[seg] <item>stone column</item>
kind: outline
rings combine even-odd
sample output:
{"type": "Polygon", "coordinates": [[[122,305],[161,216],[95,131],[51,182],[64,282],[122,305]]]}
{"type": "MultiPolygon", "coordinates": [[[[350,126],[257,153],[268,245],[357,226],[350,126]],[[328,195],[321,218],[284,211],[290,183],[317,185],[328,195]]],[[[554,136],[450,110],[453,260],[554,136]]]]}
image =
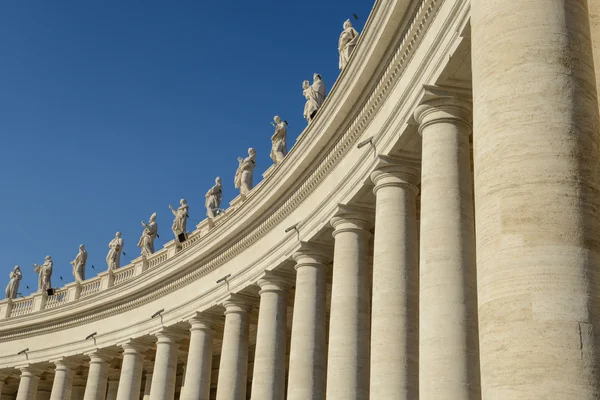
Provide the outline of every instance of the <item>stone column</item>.
{"type": "Polygon", "coordinates": [[[118,375],[114,375],[116,376],[109,376],[107,387],[106,400],[115,400],[117,399],[117,395],[119,384],[118,375]]]}
{"type": "Polygon", "coordinates": [[[214,331],[211,320],[200,314],[189,320],[190,326],[190,343],[188,353],[187,366],[185,372],[185,379],[180,400],[209,400],[210,396],[210,389],[212,366],[213,340],[214,331]]]}
{"type": "Polygon", "coordinates": [[[251,393],[253,399],[270,400],[285,400],[286,348],[287,291],[289,287],[285,279],[274,273],[267,272],[263,278],[258,281],[260,298],[259,312],[251,393]]]}
{"type": "Polygon", "coordinates": [[[149,348],[129,340],[129,342],[121,344],[123,351],[123,358],[116,399],[121,400],[137,399],[140,397],[143,368],[144,352],[149,348]]]}
{"type": "Polygon", "coordinates": [[[600,86],[600,0],[588,0],[589,15],[591,35],[591,40],[593,52],[593,57],[595,69],[596,88],[598,89],[600,86]]]}
{"type": "Polygon", "coordinates": [[[108,370],[109,366],[108,361],[112,358],[105,353],[98,351],[88,354],[90,358],[88,375],[84,397],[84,400],[105,400],[106,391],[107,391],[108,370]]]}
{"type": "Polygon", "coordinates": [[[375,185],[376,205],[374,247],[371,334],[371,364],[370,399],[379,399],[413,400],[419,398],[418,364],[419,354],[419,269],[416,197],[419,178],[419,161],[381,156],[378,167],[370,176],[375,185]]]}
{"type": "Polygon", "coordinates": [[[77,365],[64,360],[58,360],[53,363],[56,365],[54,378],[50,396],[50,400],[71,400],[71,396],[74,377],[74,369],[77,365]]]}
{"type": "Polygon", "coordinates": [[[221,356],[218,374],[218,382],[216,400],[246,400],[249,333],[249,314],[251,307],[236,296],[224,302],[225,312],[225,323],[221,356]]]}
{"type": "Polygon", "coordinates": [[[366,211],[355,207],[339,206],[340,210],[331,222],[334,228],[333,235],[335,239],[331,303],[326,395],[327,400],[369,400],[370,353],[370,302],[368,252],[368,242],[371,236],[368,230],[372,225],[366,211]]]}
{"type": "Polygon", "coordinates": [[[36,400],[37,391],[38,385],[40,378],[40,371],[36,370],[30,366],[20,367],[21,375],[18,390],[15,400],[36,400]]]}
{"type": "Polygon", "coordinates": [[[85,392],[85,388],[86,380],[84,376],[80,375],[74,375],[73,384],[71,394],[71,400],[83,400],[85,392]]]}
{"type": "Polygon", "coordinates": [[[151,386],[150,396],[150,400],[159,400],[170,399],[174,398],[177,373],[177,351],[179,346],[177,342],[181,339],[181,335],[168,330],[164,329],[155,334],[157,338],[156,351],[156,357],[154,363],[154,367],[151,386]]]}
{"type": "Polygon", "coordinates": [[[288,379],[287,400],[324,400],[326,392],[327,345],[326,340],[326,274],[332,251],[324,247],[310,243],[302,242],[299,250],[292,255],[296,263],[296,281],[292,325],[288,379]]]}
{"type": "Polygon", "coordinates": [[[2,396],[2,392],[6,377],[5,375],[0,375],[0,397],[2,396]]]}
{"type": "Polygon", "coordinates": [[[477,292],[475,254],[474,214],[469,137],[471,133],[471,104],[466,100],[435,88],[428,87],[430,98],[417,108],[415,115],[422,138],[422,156],[420,234],[419,368],[420,400],[472,400],[480,398],[477,316],[477,292]]]}
{"type": "Polygon", "coordinates": [[[148,400],[150,399],[150,395],[153,373],[153,362],[147,361],[144,362],[145,378],[144,392],[143,395],[142,400],[148,400]]]}
{"type": "Polygon", "coordinates": [[[598,295],[600,255],[600,182],[598,168],[600,143],[598,111],[587,5],[585,0],[481,0],[472,3],[472,52],[474,119],[475,191],[482,391],[484,399],[569,399],[588,400],[600,398],[600,381],[597,374],[600,345],[594,335],[600,332],[598,295]]]}

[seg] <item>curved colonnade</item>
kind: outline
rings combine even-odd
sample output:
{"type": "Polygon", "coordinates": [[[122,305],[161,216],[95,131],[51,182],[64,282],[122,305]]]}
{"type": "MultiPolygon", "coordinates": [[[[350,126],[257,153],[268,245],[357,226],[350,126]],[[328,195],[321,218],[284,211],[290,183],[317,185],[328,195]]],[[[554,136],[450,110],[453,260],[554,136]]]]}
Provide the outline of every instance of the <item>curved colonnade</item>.
{"type": "MultiPolygon", "coordinates": [[[[598,155],[598,134],[588,127],[598,125],[598,110],[587,11],[575,0],[562,9],[542,8],[544,0],[487,0],[476,6],[465,0],[378,0],[350,60],[316,116],[288,154],[244,199],[237,199],[211,224],[203,220],[180,249],[172,242],[147,259],[139,258],[116,272],[68,285],[49,297],[38,293],[24,299],[0,302],[0,387],[1,400],[138,400],[188,400],[427,399],[525,399],[542,393],[547,398],[598,398],[595,343],[596,281],[593,260],[600,260],[600,244],[591,238],[600,221],[577,201],[561,200],[561,212],[574,217],[556,220],[541,213],[533,223],[521,205],[531,202],[544,209],[557,191],[539,171],[547,171],[548,152],[533,155],[545,142],[558,143],[568,130],[541,128],[534,117],[529,128],[536,146],[518,143],[507,133],[524,123],[521,111],[527,109],[518,95],[499,105],[487,89],[514,80],[516,90],[544,88],[560,59],[529,52],[532,62],[547,65],[542,78],[530,80],[509,55],[515,48],[501,46],[512,39],[492,30],[494,21],[506,22],[501,11],[527,3],[520,16],[541,18],[545,23],[520,24],[524,50],[537,39],[536,30],[564,33],[575,45],[548,44],[548,52],[589,51],[570,60],[571,76],[561,81],[575,95],[541,98],[532,108],[546,119],[562,112],[582,139],[561,154],[566,158],[551,168],[559,175],[598,155]],[[497,162],[506,155],[516,166],[535,156],[527,194],[502,185],[523,172],[497,162]],[[543,234],[555,229],[569,232],[567,239],[543,234]],[[559,346],[562,360],[552,363],[552,348],[559,346]],[[507,127],[494,137],[500,118],[507,127]],[[561,23],[565,14],[577,29],[561,23]],[[519,236],[524,231],[538,233],[535,238],[519,236]],[[576,100],[578,115],[567,114],[576,100]],[[508,276],[496,273],[510,264],[508,276]],[[506,112],[497,119],[494,108],[506,112]],[[561,252],[563,240],[571,250],[561,252]],[[516,196],[522,203],[507,202],[516,196]]],[[[578,197],[589,189],[598,196],[599,174],[580,168],[575,176],[565,174],[559,184],[578,197]]],[[[585,197],[585,204],[600,205],[598,197],[585,197]]]]}

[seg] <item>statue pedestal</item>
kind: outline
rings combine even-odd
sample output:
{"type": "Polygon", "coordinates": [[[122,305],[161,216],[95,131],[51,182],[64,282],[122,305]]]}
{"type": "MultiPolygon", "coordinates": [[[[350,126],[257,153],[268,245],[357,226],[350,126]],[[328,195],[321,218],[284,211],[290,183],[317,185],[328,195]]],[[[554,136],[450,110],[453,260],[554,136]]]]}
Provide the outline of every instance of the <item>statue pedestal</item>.
{"type": "Polygon", "coordinates": [[[9,317],[12,310],[12,304],[13,304],[11,299],[6,299],[0,303],[0,319],[4,319],[9,317]]]}
{"type": "Polygon", "coordinates": [[[246,200],[246,196],[242,194],[240,194],[230,202],[230,206],[235,209],[236,209],[241,206],[242,203],[246,200]]]}
{"type": "Polygon", "coordinates": [[[73,282],[66,285],[64,286],[67,290],[67,302],[70,302],[78,300],[80,296],[81,288],[81,284],[78,282],[73,282]]]}
{"type": "Polygon", "coordinates": [[[106,290],[107,289],[113,286],[114,280],[114,273],[112,270],[108,270],[103,272],[98,274],[98,275],[101,279],[100,287],[100,291],[106,290]]]}
{"type": "Polygon", "coordinates": [[[134,267],[135,273],[134,271],[134,276],[138,276],[148,269],[149,265],[148,261],[146,257],[146,256],[143,255],[138,258],[134,260],[133,261],[134,267]]]}
{"type": "Polygon", "coordinates": [[[48,296],[46,292],[45,291],[41,291],[33,294],[33,312],[39,311],[44,309],[47,301],[48,296]]]}

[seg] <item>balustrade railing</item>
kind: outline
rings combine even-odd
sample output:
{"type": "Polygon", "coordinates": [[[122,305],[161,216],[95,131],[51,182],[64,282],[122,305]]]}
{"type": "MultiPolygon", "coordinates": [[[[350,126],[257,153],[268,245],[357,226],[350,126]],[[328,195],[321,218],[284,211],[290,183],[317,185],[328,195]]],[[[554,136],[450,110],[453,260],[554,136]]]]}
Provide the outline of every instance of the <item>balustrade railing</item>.
{"type": "Polygon", "coordinates": [[[132,264],[119,270],[115,272],[114,277],[113,286],[116,285],[123,283],[133,278],[135,274],[135,270],[134,267],[136,267],[132,264]]]}
{"type": "Polygon", "coordinates": [[[162,263],[168,259],[168,249],[165,248],[157,252],[151,256],[148,260],[148,266],[149,268],[153,268],[162,263]]]}
{"type": "Polygon", "coordinates": [[[95,277],[97,278],[93,278],[86,282],[82,285],[81,290],[79,294],[79,298],[82,298],[87,297],[100,291],[101,282],[100,278],[95,277]]]}
{"type": "Polygon", "coordinates": [[[61,289],[56,291],[55,291],[53,295],[48,297],[44,308],[47,309],[56,307],[66,303],[68,300],[68,290],[66,289],[61,289]]]}
{"type": "Polygon", "coordinates": [[[12,317],[28,314],[33,311],[34,301],[33,297],[28,299],[25,299],[13,301],[11,311],[9,316],[12,317]]]}

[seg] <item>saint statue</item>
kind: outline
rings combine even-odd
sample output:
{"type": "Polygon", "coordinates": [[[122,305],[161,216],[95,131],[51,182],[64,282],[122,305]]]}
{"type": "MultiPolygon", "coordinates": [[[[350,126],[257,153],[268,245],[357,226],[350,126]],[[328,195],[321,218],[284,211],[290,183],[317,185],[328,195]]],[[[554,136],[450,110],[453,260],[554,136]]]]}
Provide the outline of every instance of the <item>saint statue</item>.
{"type": "Polygon", "coordinates": [[[87,251],[85,249],[83,243],[79,247],[79,252],[74,260],[69,263],[73,266],[73,274],[75,278],[76,282],[80,283],[85,280],[85,267],[88,255],[87,251]]]}
{"type": "Polygon", "coordinates": [[[339,55],[339,69],[342,70],[346,66],[355,47],[358,40],[358,32],[354,29],[350,20],[349,19],[344,22],[343,27],[344,28],[340,36],[339,41],[338,47],[339,55]]]}
{"type": "Polygon", "coordinates": [[[277,164],[281,162],[287,153],[286,137],[287,131],[287,121],[281,121],[280,116],[275,116],[274,120],[271,124],[275,127],[275,131],[272,137],[271,136],[272,146],[270,156],[274,163],[277,164]]]}
{"type": "Polygon", "coordinates": [[[239,156],[238,159],[239,164],[234,178],[234,182],[235,188],[240,189],[240,194],[245,195],[252,189],[253,185],[253,173],[256,163],[256,152],[254,148],[249,148],[248,151],[249,156],[243,159],[239,156]]]}
{"type": "Polygon", "coordinates": [[[326,90],[320,74],[315,73],[313,77],[313,83],[311,86],[306,79],[303,83],[303,94],[307,101],[306,100],[304,111],[304,117],[309,123],[313,120],[316,113],[323,103],[325,99],[326,95],[326,90]]]}
{"type": "Polygon", "coordinates": [[[221,178],[217,177],[215,181],[215,185],[206,193],[205,198],[206,198],[205,205],[207,212],[207,216],[210,218],[215,218],[218,214],[222,197],[222,189],[221,178]]]}
{"type": "Polygon", "coordinates": [[[123,250],[124,245],[124,241],[121,237],[121,232],[116,232],[115,238],[111,240],[108,246],[109,247],[109,251],[106,257],[106,261],[108,266],[109,271],[120,268],[120,256],[123,250]]]}
{"type": "Polygon", "coordinates": [[[22,274],[19,266],[15,266],[13,270],[9,274],[9,282],[6,288],[6,299],[12,299],[16,298],[18,291],[19,285],[22,278],[22,274]]]}
{"type": "Polygon", "coordinates": [[[34,271],[39,274],[38,283],[38,290],[44,293],[51,288],[51,279],[53,264],[53,262],[50,256],[46,256],[43,265],[34,264],[34,271]]]}
{"type": "Polygon", "coordinates": [[[150,217],[147,225],[143,220],[141,223],[144,228],[142,235],[139,240],[137,246],[141,248],[141,255],[147,257],[154,253],[154,241],[158,234],[158,226],[156,220],[157,215],[154,212],[150,217]]]}
{"type": "Polygon", "coordinates": [[[321,75],[317,73],[314,73],[313,77],[313,81],[312,88],[316,94],[318,108],[320,108],[324,102],[326,97],[326,89],[324,83],[323,83],[321,75]]]}
{"type": "Polygon", "coordinates": [[[180,199],[180,206],[176,211],[170,204],[169,207],[175,217],[173,222],[172,229],[176,239],[176,243],[180,243],[179,235],[183,234],[187,240],[187,223],[189,208],[185,199],[180,199]]]}

